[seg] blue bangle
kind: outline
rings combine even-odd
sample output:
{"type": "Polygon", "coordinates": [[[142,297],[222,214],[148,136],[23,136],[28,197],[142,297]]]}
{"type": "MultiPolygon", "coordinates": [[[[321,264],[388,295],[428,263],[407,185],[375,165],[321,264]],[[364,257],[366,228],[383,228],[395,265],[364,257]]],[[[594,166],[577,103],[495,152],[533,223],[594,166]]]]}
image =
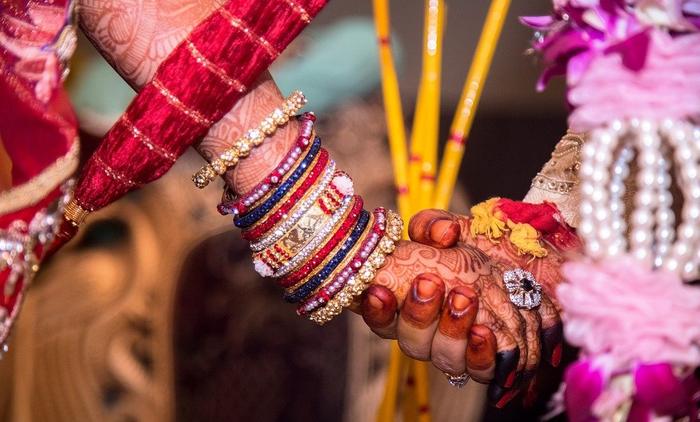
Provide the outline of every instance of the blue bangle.
{"type": "Polygon", "coordinates": [[[292,293],[285,294],[284,298],[287,302],[296,303],[306,298],[325,280],[329,277],[338,265],[342,262],[361,236],[368,224],[370,216],[369,211],[363,210],[357,223],[353,229],[350,235],[345,241],[336,255],[332,257],[330,261],[317,273],[305,283],[292,293]]]}
{"type": "Polygon", "coordinates": [[[313,144],[305,157],[292,173],[286,181],[282,183],[272,195],[264,203],[257,207],[252,209],[247,213],[234,220],[235,226],[239,228],[246,228],[252,226],[271,210],[286,194],[307,170],[314,159],[317,155],[321,148],[321,142],[320,138],[316,137],[313,144]]]}

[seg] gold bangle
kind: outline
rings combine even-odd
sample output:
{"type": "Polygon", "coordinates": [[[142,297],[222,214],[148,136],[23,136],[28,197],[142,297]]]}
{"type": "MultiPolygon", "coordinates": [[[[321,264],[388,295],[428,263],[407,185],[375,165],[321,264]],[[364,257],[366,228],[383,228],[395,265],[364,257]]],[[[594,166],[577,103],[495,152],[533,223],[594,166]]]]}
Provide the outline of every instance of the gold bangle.
{"type": "Polygon", "coordinates": [[[73,199],[65,206],[63,214],[65,219],[70,222],[73,226],[78,227],[84,222],[90,212],[79,205],[75,199],[73,199]]]}
{"type": "MultiPolygon", "coordinates": [[[[292,294],[302,286],[306,284],[309,280],[317,275],[341,250],[346,241],[352,235],[352,230],[348,230],[343,236],[335,247],[328,254],[324,260],[320,263],[305,277],[294,285],[290,286],[285,289],[285,294],[292,294]]],[[[361,237],[365,234],[368,226],[365,226],[353,248],[361,241],[361,237]]],[[[323,245],[322,243],[316,250],[313,255],[317,254],[318,249],[322,249],[323,245]]],[[[338,265],[338,267],[346,260],[349,253],[338,265]]],[[[327,276],[327,280],[331,278],[331,276],[327,276]]],[[[330,236],[331,238],[334,234],[333,232],[330,236]]],[[[343,219],[339,224],[342,224],[343,219]]],[[[357,221],[352,225],[357,224],[357,221]]],[[[346,214],[345,218],[347,218],[346,214]]]]}
{"type": "Polygon", "coordinates": [[[403,222],[399,216],[392,211],[388,211],[387,216],[387,228],[383,237],[375,249],[367,260],[362,266],[356,275],[349,280],[343,289],[322,308],[312,313],[309,317],[310,320],[320,325],[324,325],[342,312],[344,308],[348,307],[353,301],[358,296],[367,288],[375,277],[377,270],[381,268],[386,262],[386,257],[394,251],[397,242],[400,240],[403,229],[403,222]]]}
{"type": "Polygon", "coordinates": [[[370,213],[370,217],[367,226],[361,236],[346,256],[326,280],[317,287],[310,295],[311,296],[315,295],[335,279],[338,275],[341,272],[349,265],[361,248],[366,239],[367,236],[371,235],[375,221],[375,217],[374,213],[370,213]]]}
{"type": "Polygon", "coordinates": [[[253,148],[261,145],[266,138],[274,134],[279,127],[287,123],[291,117],[304,107],[307,101],[305,97],[301,91],[294,91],[290,96],[286,98],[281,108],[275,109],[268,117],[264,118],[256,128],[248,130],[244,135],[236,140],[231,147],[226,150],[218,157],[195,173],[192,177],[194,184],[200,189],[205,187],[218,176],[223,174],[230,168],[236,165],[240,159],[248,156],[253,148]]]}

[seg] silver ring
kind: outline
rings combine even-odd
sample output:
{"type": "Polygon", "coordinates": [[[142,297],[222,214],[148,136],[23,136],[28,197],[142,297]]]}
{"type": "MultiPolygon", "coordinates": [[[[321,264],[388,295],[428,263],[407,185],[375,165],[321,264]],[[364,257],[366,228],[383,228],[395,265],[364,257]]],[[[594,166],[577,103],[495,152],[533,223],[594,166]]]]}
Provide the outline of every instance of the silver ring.
{"type": "Polygon", "coordinates": [[[510,301],[520,309],[532,309],[540,305],[542,297],[542,287],[531,273],[520,268],[503,272],[503,280],[509,295],[510,301]]]}
{"type": "Polygon", "coordinates": [[[470,379],[470,376],[466,372],[460,375],[455,376],[446,372],[443,372],[447,379],[448,383],[452,386],[457,388],[461,388],[465,386],[470,379]]]}

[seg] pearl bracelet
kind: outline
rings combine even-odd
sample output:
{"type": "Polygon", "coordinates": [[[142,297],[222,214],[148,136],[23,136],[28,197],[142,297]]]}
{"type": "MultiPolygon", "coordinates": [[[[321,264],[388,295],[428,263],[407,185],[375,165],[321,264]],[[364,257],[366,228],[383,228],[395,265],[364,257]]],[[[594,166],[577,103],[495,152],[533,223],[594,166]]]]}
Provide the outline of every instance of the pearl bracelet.
{"type": "Polygon", "coordinates": [[[264,118],[256,128],[248,130],[244,135],[236,140],[230,148],[226,150],[218,157],[195,173],[192,177],[194,184],[200,189],[205,187],[218,176],[222,175],[230,168],[236,165],[240,159],[248,156],[253,148],[262,144],[266,137],[270,136],[276,132],[277,128],[287,123],[291,117],[299,111],[308,102],[302,92],[298,91],[294,91],[285,101],[281,107],[274,110],[268,117],[264,118]]]}

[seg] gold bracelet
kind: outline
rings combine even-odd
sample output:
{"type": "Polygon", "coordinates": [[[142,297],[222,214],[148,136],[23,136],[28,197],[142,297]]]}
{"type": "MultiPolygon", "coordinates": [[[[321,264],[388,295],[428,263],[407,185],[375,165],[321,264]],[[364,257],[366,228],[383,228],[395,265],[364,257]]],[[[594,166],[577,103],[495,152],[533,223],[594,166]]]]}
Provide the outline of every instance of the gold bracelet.
{"type": "Polygon", "coordinates": [[[79,205],[75,199],[72,199],[65,207],[63,212],[64,218],[68,221],[75,227],[80,226],[85,220],[90,212],[89,210],[85,209],[79,205]]]}
{"type": "Polygon", "coordinates": [[[236,165],[240,159],[248,156],[253,148],[262,144],[265,139],[275,133],[278,128],[288,122],[290,118],[303,108],[307,101],[305,97],[301,91],[295,91],[288,97],[287,97],[281,108],[275,109],[268,117],[264,118],[256,128],[248,130],[244,135],[236,140],[230,148],[226,150],[218,157],[195,173],[192,177],[194,184],[200,189],[205,187],[218,176],[222,175],[230,168],[236,165]]]}
{"type": "Polygon", "coordinates": [[[403,229],[403,222],[399,216],[392,211],[388,211],[387,216],[387,228],[385,234],[375,249],[360,269],[357,274],[350,279],[342,290],[334,297],[322,308],[312,313],[309,317],[310,320],[320,325],[324,325],[342,312],[344,308],[348,307],[353,301],[357,297],[362,294],[375,278],[377,270],[381,268],[386,262],[386,257],[392,253],[396,247],[396,243],[400,240],[403,229]]]}

